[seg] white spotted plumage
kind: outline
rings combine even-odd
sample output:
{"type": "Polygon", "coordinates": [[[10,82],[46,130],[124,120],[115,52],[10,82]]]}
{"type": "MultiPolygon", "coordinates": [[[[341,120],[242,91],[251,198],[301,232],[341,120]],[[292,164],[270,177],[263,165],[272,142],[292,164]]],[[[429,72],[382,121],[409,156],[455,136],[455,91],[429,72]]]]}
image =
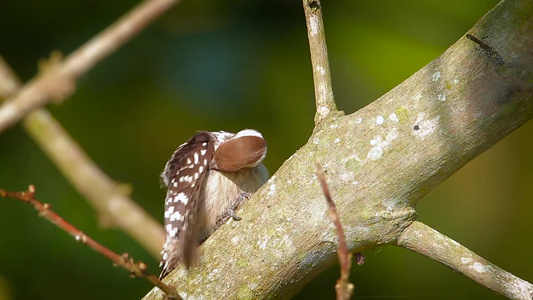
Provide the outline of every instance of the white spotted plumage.
{"type": "Polygon", "coordinates": [[[228,218],[228,212],[233,212],[232,216],[236,218],[234,210],[241,202],[258,189],[268,178],[268,172],[262,163],[266,153],[266,143],[260,133],[254,130],[247,129],[235,134],[222,131],[216,132],[199,132],[188,141],[178,147],[166,165],[161,177],[163,182],[168,188],[165,203],[165,212],[164,216],[166,235],[166,241],[163,247],[161,264],[162,270],[160,277],[162,278],[175,268],[178,262],[183,261],[188,268],[196,259],[196,250],[199,244],[217,229],[221,220],[228,218]]]}

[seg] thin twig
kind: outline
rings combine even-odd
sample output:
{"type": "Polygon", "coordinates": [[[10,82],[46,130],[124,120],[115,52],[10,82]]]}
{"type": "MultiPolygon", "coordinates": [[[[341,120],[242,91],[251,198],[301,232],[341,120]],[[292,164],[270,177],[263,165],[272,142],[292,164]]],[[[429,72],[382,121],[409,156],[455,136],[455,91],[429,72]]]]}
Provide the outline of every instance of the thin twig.
{"type": "Polygon", "coordinates": [[[510,299],[521,300],[531,300],[533,295],[533,284],[521,279],[491,263],[455,241],[420,222],[416,221],[406,228],[397,242],[397,245],[413,251],[444,264],[478,283],[483,286],[487,287],[504,296],[510,299]]]}
{"type": "Polygon", "coordinates": [[[339,242],[338,254],[340,265],[340,278],[335,286],[337,294],[337,300],[350,300],[354,288],[353,284],[348,281],[351,264],[351,253],[349,253],[344,233],[336,207],[331,197],[328,185],[325,178],[325,175],[318,163],[316,173],[320,182],[321,186],[329,207],[329,214],[331,219],[335,226],[339,242]]]}
{"type": "Polygon", "coordinates": [[[74,92],[76,80],[101,60],[108,56],[140,32],[144,28],[180,0],[146,0],[133,9],[113,24],[80,47],[63,61],[57,53],[53,53],[47,67],[36,77],[29,82],[15,95],[0,107],[0,133],[19,121],[31,111],[43,106],[52,100],[61,101],[74,92]]]}
{"type": "Polygon", "coordinates": [[[165,292],[170,299],[182,299],[178,294],[174,288],[164,283],[156,276],[147,272],[147,265],[141,261],[136,262],[130,257],[128,253],[124,253],[120,255],[100,244],[55,213],[49,204],[41,202],[34,198],[35,190],[34,186],[30,185],[27,192],[10,192],[0,188],[0,197],[6,197],[13,198],[32,205],[38,211],[40,216],[44,218],[74,237],[77,241],[86,245],[102,255],[113,261],[114,265],[119,266],[129,271],[131,276],[144,278],[165,292]]]}
{"type": "Polygon", "coordinates": [[[333,94],[328,56],[324,27],[322,17],[322,7],[319,0],[303,0],[303,5],[307,27],[311,58],[314,83],[316,107],[315,122],[316,125],[331,112],[337,110],[333,94]]]}
{"type": "MultiPolygon", "coordinates": [[[[158,222],[141,207],[127,195],[126,189],[122,188],[106,174],[96,164],[50,113],[44,107],[29,114],[23,121],[23,126],[28,133],[38,144],[69,181],[87,200],[95,209],[99,215],[100,224],[107,226],[115,226],[123,230],[131,236],[141,245],[149,251],[155,258],[159,259],[161,247],[164,241],[164,231],[160,223],[158,222]]],[[[0,97],[7,97],[16,92],[20,85],[20,81],[0,55],[0,97]]]]}

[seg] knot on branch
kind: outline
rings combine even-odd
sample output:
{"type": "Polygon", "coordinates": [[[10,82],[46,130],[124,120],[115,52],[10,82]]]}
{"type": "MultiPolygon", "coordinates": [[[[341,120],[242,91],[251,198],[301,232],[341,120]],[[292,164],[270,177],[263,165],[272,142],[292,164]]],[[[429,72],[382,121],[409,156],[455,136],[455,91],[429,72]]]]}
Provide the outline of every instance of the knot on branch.
{"type": "Polygon", "coordinates": [[[311,0],[313,1],[309,1],[308,4],[309,8],[310,8],[314,11],[321,9],[321,5],[319,1],[315,0],[311,0]]]}
{"type": "Polygon", "coordinates": [[[466,38],[467,38],[475,43],[479,45],[479,47],[487,53],[489,57],[495,64],[499,65],[503,65],[504,61],[500,54],[491,46],[487,43],[482,40],[471,34],[466,34],[466,38]]]}
{"type": "Polygon", "coordinates": [[[53,50],[48,59],[41,59],[38,64],[38,68],[41,75],[43,88],[47,91],[50,98],[55,103],[60,103],[75,92],[75,81],[73,77],[62,72],[63,60],[63,54],[57,50],[53,50]]]}
{"type": "Polygon", "coordinates": [[[81,242],[83,244],[87,244],[88,240],[87,234],[86,236],[83,232],[79,232],[79,233],[75,235],[75,240],[81,242]]]}

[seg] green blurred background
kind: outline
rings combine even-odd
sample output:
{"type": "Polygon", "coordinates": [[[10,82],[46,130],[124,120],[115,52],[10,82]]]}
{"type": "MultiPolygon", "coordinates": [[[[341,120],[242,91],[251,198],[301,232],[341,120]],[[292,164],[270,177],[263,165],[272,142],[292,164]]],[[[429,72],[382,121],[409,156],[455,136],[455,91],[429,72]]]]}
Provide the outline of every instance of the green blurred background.
{"type": "MultiPolygon", "coordinates": [[[[297,149],[305,143],[313,127],[314,97],[305,23],[300,0],[225,1],[185,0],[130,43],[81,78],[76,93],[62,105],[48,108],[105,172],[118,181],[133,185],[132,197],[153,216],[162,219],[164,191],[160,189],[158,175],[173,150],[198,129],[238,131],[243,128],[255,128],[261,131],[269,142],[269,152],[265,163],[272,173],[297,149]]],[[[324,15],[335,94],[339,107],[348,114],[358,110],[395,86],[436,57],[464,34],[482,16],[497,4],[496,0],[446,1],[426,0],[324,1],[324,15]]],[[[418,208],[421,220],[453,238],[499,266],[529,281],[533,280],[532,235],[533,189],[533,126],[530,122],[462,169],[420,201],[418,208]]],[[[0,199],[0,299],[140,299],[151,287],[142,279],[130,279],[126,273],[42,219],[28,206],[9,199],[0,199]]],[[[105,27],[138,2],[130,0],[48,0],[1,0],[0,5],[0,53],[25,82],[37,73],[37,62],[56,49],[68,54],[105,27]]],[[[51,203],[57,212],[97,240],[118,252],[128,252],[149,264],[151,272],[158,273],[158,262],[121,231],[100,229],[94,211],[70,185],[19,125],[0,135],[0,187],[11,190],[23,190],[30,184],[36,184],[39,199],[51,203]]],[[[388,247],[366,252],[366,264],[352,269],[351,281],[355,283],[355,299],[497,299],[501,297],[437,263],[404,249],[388,247]]],[[[335,299],[334,287],[339,268],[333,267],[306,287],[295,299],[335,299]]]]}

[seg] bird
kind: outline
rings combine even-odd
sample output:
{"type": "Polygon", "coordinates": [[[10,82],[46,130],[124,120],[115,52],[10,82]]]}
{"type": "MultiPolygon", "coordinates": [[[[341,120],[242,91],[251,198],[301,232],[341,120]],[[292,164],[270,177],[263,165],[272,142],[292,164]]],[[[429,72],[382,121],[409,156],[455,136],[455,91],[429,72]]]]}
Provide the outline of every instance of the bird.
{"type": "Polygon", "coordinates": [[[162,269],[160,279],[164,278],[182,261],[188,270],[197,260],[197,248],[202,243],[217,229],[231,218],[237,221],[242,220],[234,212],[269,179],[269,173],[263,162],[267,152],[267,144],[261,133],[252,129],[245,129],[235,133],[220,131],[215,132],[199,131],[186,142],[180,145],[167,162],[161,176],[162,184],[167,187],[164,214],[164,226],[166,234],[166,240],[163,246],[161,265],[162,269]]]}

